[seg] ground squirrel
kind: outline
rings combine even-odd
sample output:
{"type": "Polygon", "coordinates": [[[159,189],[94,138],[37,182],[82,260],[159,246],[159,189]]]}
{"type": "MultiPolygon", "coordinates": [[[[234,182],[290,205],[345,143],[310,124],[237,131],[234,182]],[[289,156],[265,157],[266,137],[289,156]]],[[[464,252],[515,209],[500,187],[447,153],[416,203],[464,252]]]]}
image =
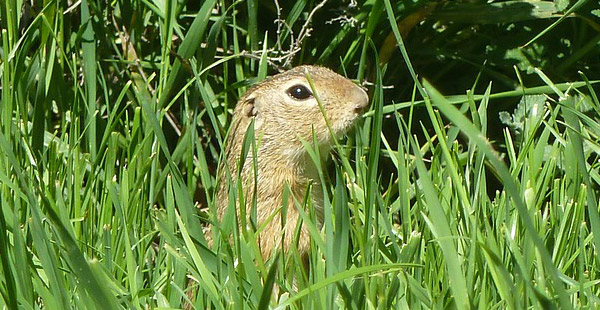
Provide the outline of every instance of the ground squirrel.
{"type": "MultiPolygon", "coordinates": [[[[312,182],[312,202],[318,214],[322,214],[323,200],[322,186],[314,164],[302,143],[302,139],[312,145],[313,129],[322,157],[327,156],[334,142],[318,103],[306,76],[311,76],[316,94],[321,103],[334,135],[339,137],[345,134],[368,107],[368,96],[364,90],[346,78],[324,67],[312,66],[300,66],[269,78],[249,89],[244,96],[240,98],[234,111],[231,128],[226,144],[225,159],[221,169],[217,200],[218,220],[221,220],[228,209],[228,188],[224,168],[228,168],[234,182],[245,134],[249,125],[254,121],[254,126],[257,149],[256,185],[254,173],[252,151],[249,152],[240,175],[242,182],[248,217],[251,209],[254,188],[256,188],[256,213],[257,227],[270,220],[257,239],[263,259],[267,259],[284,238],[283,247],[286,252],[293,240],[299,215],[291,195],[287,204],[286,226],[282,228],[281,215],[277,214],[270,218],[282,205],[284,187],[288,184],[297,201],[303,202],[308,184],[312,182]]],[[[300,231],[298,249],[301,255],[308,253],[310,243],[308,230],[304,224],[300,231]]],[[[316,224],[320,227],[323,218],[319,215],[316,224]]],[[[239,203],[237,209],[239,215],[239,203]]]]}

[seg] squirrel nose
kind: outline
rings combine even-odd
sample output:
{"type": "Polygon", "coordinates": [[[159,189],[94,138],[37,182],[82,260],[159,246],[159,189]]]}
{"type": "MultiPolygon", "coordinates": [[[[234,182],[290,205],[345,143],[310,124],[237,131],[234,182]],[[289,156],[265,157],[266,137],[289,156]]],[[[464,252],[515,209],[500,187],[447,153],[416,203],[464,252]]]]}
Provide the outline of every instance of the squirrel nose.
{"type": "Polygon", "coordinates": [[[361,114],[365,111],[369,104],[369,100],[368,96],[366,92],[362,87],[356,86],[353,90],[350,96],[351,101],[354,105],[354,109],[356,113],[361,114]]]}

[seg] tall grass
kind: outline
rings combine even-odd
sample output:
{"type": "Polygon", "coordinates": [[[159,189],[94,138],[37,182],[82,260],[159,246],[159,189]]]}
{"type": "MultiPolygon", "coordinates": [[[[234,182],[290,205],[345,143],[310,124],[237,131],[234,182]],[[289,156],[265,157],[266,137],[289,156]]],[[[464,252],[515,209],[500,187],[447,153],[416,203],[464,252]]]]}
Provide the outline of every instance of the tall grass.
{"type": "MultiPolygon", "coordinates": [[[[176,309],[188,306],[198,309],[470,309],[553,309],[598,308],[600,304],[600,219],[598,215],[600,104],[594,88],[599,78],[593,58],[600,50],[581,39],[594,33],[578,32],[581,37],[566,37],[575,51],[563,57],[563,66],[553,67],[556,56],[538,52],[553,43],[551,35],[569,35],[569,27],[591,31],[596,20],[545,20],[555,14],[578,10],[579,16],[587,16],[584,0],[563,8],[551,2],[512,1],[505,5],[519,6],[525,16],[498,12],[499,3],[451,4],[431,12],[427,2],[366,1],[354,8],[336,0],[315,11],[312,23],[305,22],[320,2],[296,1],[293,5],[263,1],[206,1],[199,3],[167,1],[62,2],[29,3],[11,0],[0,3],[1,44],[0,155],[0,304],[3,309],[176,309]],[[238,230],[233,214],[212,229],[233,232],[233,239],[221,236],[208,248],[202,229],[215,209],[216,173],[234,104],[250,85],[278,67],[302,63],[322,63],[361,82],[368,81],[372,108],[320,169],[325,195],[323,229],[318,229],[310,199],[295,202],[312,236],[308,275],[297,249],[262,262],[254,231],[238,230]],[[509,22],[522,31],[513,37],[517,45],[535,39],[528,47],[516,48],[500,37],[495,48],[506,54],[485,66],[473,51],[485,38],[468,35],[476,27],[460,26],[474,7],[480,11],[478,32],[514,31],[490,26],[509,22]],[[356,23],[325,23],[329,17],[337,17],[336,4],[356,23]],[[312,35],[297,43],[305,24],[313,29],[312,35]],[[434,61],[427,44],[436,44],[441,59],[434,61]],[[271,24],[267,17],[279,16],[287,23],[271,24]],[[515,69],[501,61],[518,58],[515,69]],[[462,55],[451,52],[457,45],[464,48],[462,55]]],[[[319,151],[310,140],[305,145],[313,158],[320,158],[319,151]]],[[[245,151],[254,147],[248,138],[245,151]]]]}

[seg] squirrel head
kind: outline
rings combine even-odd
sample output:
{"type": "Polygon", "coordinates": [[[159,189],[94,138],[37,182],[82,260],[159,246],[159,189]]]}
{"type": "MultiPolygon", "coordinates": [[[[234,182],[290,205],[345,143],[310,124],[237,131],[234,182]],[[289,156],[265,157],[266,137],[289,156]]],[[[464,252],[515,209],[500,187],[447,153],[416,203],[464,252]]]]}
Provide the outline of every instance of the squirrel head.
{"type": "Polygon", "coordinates": [[[313,138],[313,132],[320,146],[328,148],[334,143],[325,119],[329,122],[334,135],[339,137],[345,134],[362,114],[368,106],[368,96],[364,90],[346,78],[324,67],[312,66],[300,66],[293,69],[271,77],[251,88],[240,100],[233,115],[239,123],[236,130],[241,132],[230,132],[240,139],[244,136],[245,131],[253,118],[257,140],[261,138],[261,147],[272,152],[277,150],[280,156],[298,158],[306,153],[300,140],[311,143],[313,138]],[[309,84],[308,75],[312,79],[314,88],[309,84]],[[319,100],[322,105],[323,112],[319,105],[319,100]]]}

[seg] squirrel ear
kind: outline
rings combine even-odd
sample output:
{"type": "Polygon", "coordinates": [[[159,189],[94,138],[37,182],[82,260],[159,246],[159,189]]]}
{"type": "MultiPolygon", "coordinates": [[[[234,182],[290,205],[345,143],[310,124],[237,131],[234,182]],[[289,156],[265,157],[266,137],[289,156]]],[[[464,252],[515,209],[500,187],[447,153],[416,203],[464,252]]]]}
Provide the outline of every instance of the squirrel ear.
{"type": "Polygon", "coordinates": [[[257,115],[257,110],[255,104],[255,97],[252,95],[245,98],[243,105],[244,103],[244,114],[248,117],[253,117],[257,115]]]}

